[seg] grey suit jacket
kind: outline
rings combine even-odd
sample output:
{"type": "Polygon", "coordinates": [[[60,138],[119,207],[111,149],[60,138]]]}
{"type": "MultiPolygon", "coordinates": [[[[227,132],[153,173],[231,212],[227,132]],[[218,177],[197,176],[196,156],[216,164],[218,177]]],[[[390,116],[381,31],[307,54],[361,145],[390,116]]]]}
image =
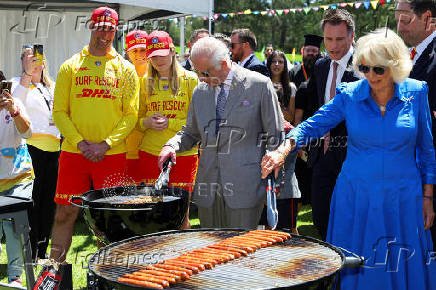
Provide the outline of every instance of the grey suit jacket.
{"type": "Polygon", "coordinates": [[[212,206],[217,189],[220,187],[227,205],[231,208],[252,208],[265,200],[265,182],[261,180],[261,174],[260,161],[266,149],[273,150],[280,144],[283,132],[283,119],[274,88],[270,79],[260,74],[245,69],[233,64],[235,70],[224,113],[224,120],[217,137],[215,131],[216,106],[215,101],[215,89],[202,82],[194,90],[188,114],[186,126],[167,142],[179,152],[188,150],[199,143],[203,149],[199,164],[193,198],[196,203],[203,208],[212,206]]]}

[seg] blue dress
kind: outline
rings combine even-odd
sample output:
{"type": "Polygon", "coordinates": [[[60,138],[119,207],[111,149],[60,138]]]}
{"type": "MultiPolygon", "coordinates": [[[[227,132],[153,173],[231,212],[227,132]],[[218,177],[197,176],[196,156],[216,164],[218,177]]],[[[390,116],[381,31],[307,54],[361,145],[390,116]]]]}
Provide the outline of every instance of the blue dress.
{"type": "Polygon", "coordinates": [[[337,95],[314,115],[291,132],[289,137],[295,139],[298,147],[306,144],[307,137],[320,137],[345,119],[348,132],[347,155],[337,180],[331,203],[327,242],[344,248],[366,258],[364,267],[344,270],[341,274],[341,290],[374,289],[436,289],[436,260],[432,254],[431,231],[424,231],[423,213],[422,184],[435,184],[435,155],[432,141],[430,112],[427,98],[428,88],[426,83],[410,79],[396,84],[393,98],[388,103],[383,117],[375,101],[370,97],[370,87],[368,81],[364,79],[353,83],[341,84],[337,89],[337,95]]]}

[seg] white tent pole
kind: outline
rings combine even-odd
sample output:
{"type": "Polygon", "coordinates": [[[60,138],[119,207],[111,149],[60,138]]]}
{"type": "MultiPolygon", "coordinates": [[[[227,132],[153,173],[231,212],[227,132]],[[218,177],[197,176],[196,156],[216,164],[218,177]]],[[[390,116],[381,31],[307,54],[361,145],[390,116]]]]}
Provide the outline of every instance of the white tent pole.
{"type": "Polygon", "coordinates": [[[180,28],[180,60],[184,60],[185,50],[185,16],[183,16],[179,18],[180,28]]]}
{"type": "Polygon", "coordinates": [[[212,34],[212,22],[214,19],[213,10],[214,12],[214,0],[209,0],[209,33],[212,34]]]}

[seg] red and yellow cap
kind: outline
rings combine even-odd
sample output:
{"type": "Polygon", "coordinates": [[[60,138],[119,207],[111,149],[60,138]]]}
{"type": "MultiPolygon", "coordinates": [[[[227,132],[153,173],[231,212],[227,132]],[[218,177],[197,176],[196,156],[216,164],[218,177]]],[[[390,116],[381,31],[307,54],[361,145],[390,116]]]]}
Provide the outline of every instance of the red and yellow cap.
{"type": "Polygon", "coordinates": [[[118,24],[118,16],[117,12],[113,9],[108,7],[102,7],[95,9],[92,14],[91,19],[94,22],[94,26],[98,27],[99,26],[110,26],[116,28],[117,28],[118,24]]]}
{"type": "Polygon", "coordinates": [[[147,34],[145,31],[139,30],[135,30],[130,32],[129,32],[126,37],[126,51],[129,51],[135,48],[147,48],[147,42],[146,44],[147,38],[147,34]]]}
{"type": "Polygon", "coordinates": [[[157,31],[157,30],[150,33],[147,37],[147,51],[146,53],[148,58],[155,56],[167,56],[170,52],[171,48],[175,48],[174,47],[172,39],[167,32],[163,31],[157,31]]]}

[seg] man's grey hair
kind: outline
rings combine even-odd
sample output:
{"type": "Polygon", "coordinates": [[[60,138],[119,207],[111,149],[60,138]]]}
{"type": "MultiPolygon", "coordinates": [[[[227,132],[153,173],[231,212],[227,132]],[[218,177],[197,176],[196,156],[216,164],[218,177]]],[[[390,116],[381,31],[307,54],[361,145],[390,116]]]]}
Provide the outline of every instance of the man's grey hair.
{"type": "Polygon", "coordinates": [[[215,66],[219,66],[223,60],[229,60],[229,50],[223,42],[213,37],[205,37],[198,40],[193,46],[191,52],[191,59],[195,59],[199,57],[205,57],[210,59],[210,63],[215,66]]]}

